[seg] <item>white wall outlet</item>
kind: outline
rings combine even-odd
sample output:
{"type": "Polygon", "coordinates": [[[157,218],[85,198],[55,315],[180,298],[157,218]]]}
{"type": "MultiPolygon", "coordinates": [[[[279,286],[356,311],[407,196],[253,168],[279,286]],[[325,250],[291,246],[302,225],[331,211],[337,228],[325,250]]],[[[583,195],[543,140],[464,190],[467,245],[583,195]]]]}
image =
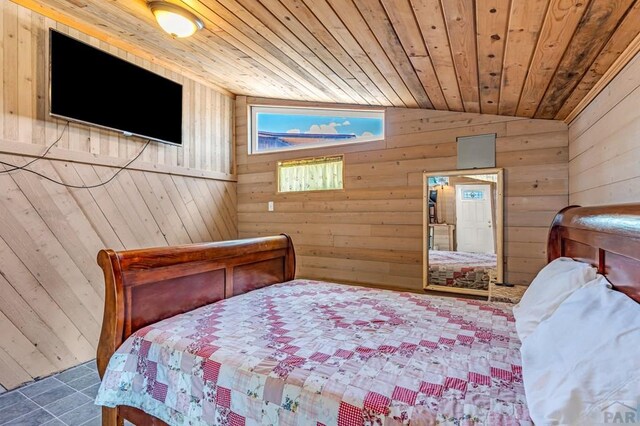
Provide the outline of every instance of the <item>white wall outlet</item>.
{"type": "Polygon", "coordinates": [[[273,212],[274,210],[274,203],[273,201],[269,201],[268,204],[268,210],[269,212],[273,212]]]}

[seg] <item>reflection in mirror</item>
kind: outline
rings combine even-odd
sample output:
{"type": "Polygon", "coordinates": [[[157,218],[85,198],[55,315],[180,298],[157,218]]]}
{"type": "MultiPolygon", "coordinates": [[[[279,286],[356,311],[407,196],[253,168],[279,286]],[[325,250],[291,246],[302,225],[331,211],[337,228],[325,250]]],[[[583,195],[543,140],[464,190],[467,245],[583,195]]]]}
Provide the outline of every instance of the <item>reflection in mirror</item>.
{"type": "Polygon", "coordinates": [[[503,280],[502,250],[503,174],[501,169],[476,169],[472,170],[431,173],[424,173],[424,246],[425,250],[424,285],[425,289],[478,295],[488,295],[490,279],[497,283],[503,280]]]}

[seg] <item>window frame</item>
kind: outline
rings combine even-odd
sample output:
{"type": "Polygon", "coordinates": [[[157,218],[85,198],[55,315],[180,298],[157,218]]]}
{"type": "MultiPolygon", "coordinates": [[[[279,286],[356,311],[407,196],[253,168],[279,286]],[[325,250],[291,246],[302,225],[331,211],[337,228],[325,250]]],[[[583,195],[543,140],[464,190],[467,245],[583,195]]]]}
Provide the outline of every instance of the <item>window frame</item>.
{"type": "Polygon", "coordinates": [[[337,155],[315,156],[293,159],[289,159],[277,161],[276,166],[276,194],[292,194],[305,193],[328,192],[345,191],[345,154],[335,154],[337,155]],[[297,191],[281,191],[280,182],[280,168],[283,163],[325,159],[331,159],[334,158],[340,158],[342,163],[342,188],[324,189],[317,189],[297,191]]]}
{"type": "Polygon", "coordinates": [[[318,107],[258,104],[249,104],[247,114],[248,114],[249,130],[247,137],[248,155],[259,155],[302,150],[328,148],[338,146],[362,144],[374,142],[378,142],[386,138],[386,108],[370,108],[364,107],[360,108],[352,107],[318,107]],[[381,116],[382,126],[382,134],[380,137],[376,136],[369,140],[353,140],[337,141],[329,143],[320,143],[267,150],[265,151],[258,151],[257,146],[258,142],[257,113],[269,111],[285,114],[290,113],[293,115],[305,115],[299,111],[308,111],[310,115],[328,116],[343,115],[346,117],[365,118],[367,113],[381,116]]]}

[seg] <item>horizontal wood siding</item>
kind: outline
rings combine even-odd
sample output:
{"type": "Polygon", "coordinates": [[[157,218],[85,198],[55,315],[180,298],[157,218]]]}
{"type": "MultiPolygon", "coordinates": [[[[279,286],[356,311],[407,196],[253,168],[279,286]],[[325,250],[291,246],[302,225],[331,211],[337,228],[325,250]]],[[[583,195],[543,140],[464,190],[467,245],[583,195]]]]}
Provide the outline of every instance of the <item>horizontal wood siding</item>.
{"type": "MultiPolygon", "coordinates": [[[[7,166],[0,165],[0,355],[0,386],[12,388],[31,379],[58,371],[95,357],[103,310],[103,277],[95,259],[101,248],[124,249],[229,239],[237,237],[236,214],[236,185],[232,171],[233,99],[201,85],[82,35],[13,3],[4,1],[0,6],[0,161],[21,166],[31,161],[62,134],[64,122],[48,117],[47,72],[47,30],[51,26],[182,83],[185,89],[184,148],[152,143],[141,158],[109,184],[92,190],[67,188],[22,171],[5,173],[7,166]]],[[[74,185],[94,185],[105,181],[142,148],[142,140],[120,137],[115,133],[73,123],[47,159],[34,162],[29,168],[53,179],[74,185]]]]}
{"type": "Polygon", "coordinates": [[[570,145],[570,203],[580,205],[594,205],[640,201],[640,107],[640,54],[638,54],[571,124],[569,129],[570,145]]]}
{"type": "Polygon", "coordinates": [[[291,234],[296,246],[299,276],[374,284],[398,288],[421,289],[422,227],[422,172],[456,169],[456,137],[490,133],[497,133],[497,166],[505,168],[505,204],[507,275],[508,282],[528,283],[545,262],[547,228],[556,212],[568,204],[568,143],[567,126],[564,122],[453,112],[391,108],[386,109],[386,139],[378,142],[276,154],[247,155],[247,103],[283,104],[284,101],[239,97],[236,101],[236,132],[238,175],[238,224],[240,237],[268,235],[283,232],[291,234]],[[276,189],[276,164],[278,160],[345,153],[345,189],[341,191],[277,194],[276,189]],[[275,212],[267,212],[267,201],[275,201],[275,212]]]}

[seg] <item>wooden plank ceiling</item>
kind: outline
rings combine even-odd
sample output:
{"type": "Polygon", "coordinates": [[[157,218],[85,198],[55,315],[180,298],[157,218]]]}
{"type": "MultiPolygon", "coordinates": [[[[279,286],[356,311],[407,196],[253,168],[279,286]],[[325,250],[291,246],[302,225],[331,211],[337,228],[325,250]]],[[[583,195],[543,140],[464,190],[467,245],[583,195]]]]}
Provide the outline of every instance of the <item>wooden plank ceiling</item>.
{"type": "Polygon", "coordinates": [[[132,47],[158,60],[175,63],[191,75],[238,94],[264,97],[372,105],[387,105],[553,119],[564,119],[593,95],[592,88],[601,89],[600,79],[621,68],[619,58],[629,59],[629,48],[635,52],[640,44],[640,0],[181,0],[175,0],[202,17],[207,29],[188,39],[173,39],[159,29],[143,0],[13,0],[101,38],[117,39],[123,48],[132,47]]]}

